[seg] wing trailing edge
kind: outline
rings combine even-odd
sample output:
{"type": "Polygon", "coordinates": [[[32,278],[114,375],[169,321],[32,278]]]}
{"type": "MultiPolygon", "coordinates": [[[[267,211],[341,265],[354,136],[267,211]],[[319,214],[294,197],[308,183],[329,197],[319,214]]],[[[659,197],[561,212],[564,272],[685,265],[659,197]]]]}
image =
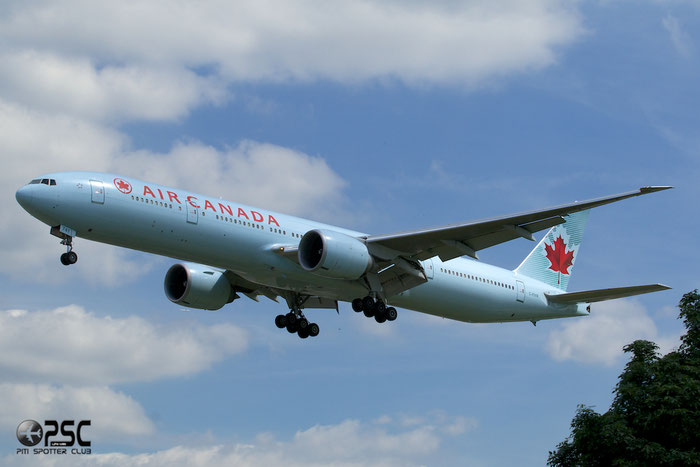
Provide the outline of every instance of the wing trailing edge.
{"type": "Polygon", "coordinates": [[[569,304],[586,303],[590,303],[616,299],[654,292],[671,289],[672,288],[662,284],[645,285],[602,289],[558,294],[545,294],[548,301],[554,303],[569,304]]]}

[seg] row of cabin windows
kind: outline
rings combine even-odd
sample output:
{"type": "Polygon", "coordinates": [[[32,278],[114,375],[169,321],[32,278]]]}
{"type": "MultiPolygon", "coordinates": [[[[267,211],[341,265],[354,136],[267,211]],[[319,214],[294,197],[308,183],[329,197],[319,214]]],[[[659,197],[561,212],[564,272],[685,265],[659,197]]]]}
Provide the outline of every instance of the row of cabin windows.
{"type": "Polygon", "coordinates": [[[56,186],[57,184],[55,179],[34,179],[29,182],[29,184],[43,184],[52,186],[56,186]]]}
{"type": "MultiPolygon", "coordinates": [[[[261,229],[265,228],[262,225],[248,221],[243,221],[238,219],[216,214],[216,218],[219,220],[222,220],[226,222],[243,225],[255,228],[261,229]]],[[[278,234],[287,235],[287,231],[277,228],[269,227],[270,232],[276,233],[278,234]]],[[[302,235],[294,232],[290,232],[290,235],[295,238],[301,238],[302,235]]],[[[204,212],[201,213],[204,215],[204,212]]]]}
{"type": "Polygon", "coordinates": [[[514,286],[501,282],[472,275],[443,268],[441,268],[441,272],[456,276],[481,282],[513,290],[515,290],[514,286]]]}
{"type": "MultiPolygon", "coordinates": [[[[149,199],[142,197],[131,195],[131,199],[136,201],[163,207],[170,208],[168,209],[173,209],[173,205],[166,202],[149,199]]],[[[181,207],[178,208],[181,210],[181,207]]]]}
{"type": "MultiPolygon", "coordinates": [[[[216,219],[231,223],[250,227],[260,229],[262,230],[264,228],[259,224],[253,223],[249,221],[243,221],[235,218],[231,218],[226,216],[216,214],[216,219]]],[[[202,216],[204,216],[206,212],[201,211],[202,216]]]]}

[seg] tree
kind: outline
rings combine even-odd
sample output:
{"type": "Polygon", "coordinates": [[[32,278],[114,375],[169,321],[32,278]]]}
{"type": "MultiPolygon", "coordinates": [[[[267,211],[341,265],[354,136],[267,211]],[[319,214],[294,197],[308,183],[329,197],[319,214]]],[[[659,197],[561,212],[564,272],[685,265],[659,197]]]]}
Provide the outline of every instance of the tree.
{"type": "Polygon", "coordinates": [[[579,405],[571,424],[572,431],[570,436],[549,453],[548,466],[666,465],[675,466],[700,465],[700,296],[697,289],[684,295],[679,304],[679,317],[683,320],[686,330],[678,350],[660,357],[656,343],[644,340],[638,340],[624,347],[624,352],[632,354],[613,392],[615,396],[609,411],[599,415],[590,407],[579,405]]]}

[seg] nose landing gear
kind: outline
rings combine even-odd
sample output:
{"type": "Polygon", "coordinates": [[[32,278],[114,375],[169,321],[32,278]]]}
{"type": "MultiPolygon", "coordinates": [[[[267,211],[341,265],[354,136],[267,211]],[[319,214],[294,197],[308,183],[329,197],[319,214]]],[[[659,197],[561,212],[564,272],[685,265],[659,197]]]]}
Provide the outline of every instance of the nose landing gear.
{"type": "Polygon", "coordinates": [[[61,242],[61,244],[66,245],[67,251],[60,256],[60,260],[63,265],[71,265],[76,263],[78,259],[78,255],[73,251],[72,242],[72,236],[65,236],[61,242]]]}
{"type": "Polygon", "coordinates": [[[73,250],[73,246],[72,242],[73,238],[76,234],[75,230],[69,228],[65,226],[62,225],[58,226],[53,226],[50,231],[51,235],[55,236],[61,239],[61,244],[66,246],[66,252],[60,256],[60,260],[63,265],[68,265],[75,264],[78,259],[78,255],[73,250]]]}

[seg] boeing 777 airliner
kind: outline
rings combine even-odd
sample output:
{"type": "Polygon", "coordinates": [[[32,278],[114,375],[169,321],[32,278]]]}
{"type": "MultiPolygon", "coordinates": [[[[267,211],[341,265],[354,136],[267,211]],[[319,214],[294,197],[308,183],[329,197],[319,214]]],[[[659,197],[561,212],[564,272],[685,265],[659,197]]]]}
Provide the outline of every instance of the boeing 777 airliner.
{"type": "Polygon", "coordinates": [[[666,186],[646,187],[630,192],[528,212],[399,233],[371,235],[113,174],[86,172],[68,172],[43,175],[17,190],[16,199],[28,213],[45,223],[66,248],[60,259],[65,266],[77,262],[72,239],[78,237],[183,260],[167,271],[164,282],[165,294],[172,302],[191,308],[217,310],[243,295],[257,301],[259,296],[285,299],[290,311],[275,318],[276,325],[303,338],[319,335],[319,325],[308,322],[303,310],[311,308],[338,308],[338,301],[351,302],[353,310],[382,323],[397,318],[395,306],[465,322],[531,321],[589,315],[591,303],[662,290],[670,287],[656,284],[575,292],[566,291],[578,254],[590,208],[670,188],[666,186]],[[475,261],[479,250],[522,237],[534,241],[533,233],[550,229],[520,265],[512,271],[475,261]]]}

